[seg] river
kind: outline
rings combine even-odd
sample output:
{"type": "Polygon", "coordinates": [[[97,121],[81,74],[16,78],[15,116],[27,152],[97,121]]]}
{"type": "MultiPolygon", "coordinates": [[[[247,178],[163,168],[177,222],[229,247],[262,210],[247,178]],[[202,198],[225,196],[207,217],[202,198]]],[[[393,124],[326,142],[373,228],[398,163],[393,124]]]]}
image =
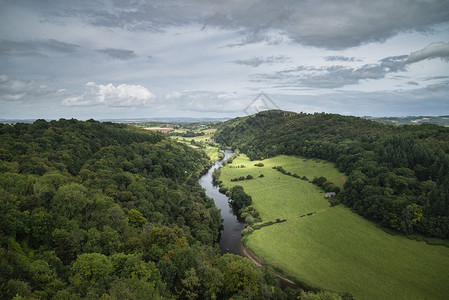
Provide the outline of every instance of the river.
{"type": "MultiPolygon", "coordinates": [[[[222,255],[227,253],[231,253],[252,259],[257,265],[261,266],[260,262],[253,258],[246,252],[241,239],[241,232],[247,224],[237,217],[238,213],[233,208],[229,202],[229,198],[225,195],[219,192],[219,187],[213,184],[212,174],[214,170],[219,168],[222,166],[222,162],[228,159],[233,153],[231,150],[225,150],[225,156],[223,160],[215,163],[208,171],[208,172],[199,179],[199,184],[205,189],[206,195],[214,200],[215,204],[221,211],[221,215],[223,220],[220,235],[219,247],[222,255]]],[[[282,287],[300,288],[300,286],[286,278],[274,272],[273,273],[280,279],[282,287]]],[[[301,288],[306,290],[303,286],[301,288]]]]}
{"type": "Polygon", "coordinates": [[[227,160],[233,153],[231,150],[225,150],[225,156],[223,160],[215,163],[208,171],[208,172],[199,179],[199,184],[206,190],[206,195],[214,200],[215,204],[221,211],[221,215],[223,220],[222,229],[220,232],[220,241],[219,246],[221,254],[230,253],[242,256],[245,256],[243,245],[241,239],[241,231],[245,228],[246,224],[237,218],[237,213],[235,212],[230,204],[227,196],[219,192],[219,187],[213,184],[212,175],[213,171],[221,167],[223,161],[227,160]]]}

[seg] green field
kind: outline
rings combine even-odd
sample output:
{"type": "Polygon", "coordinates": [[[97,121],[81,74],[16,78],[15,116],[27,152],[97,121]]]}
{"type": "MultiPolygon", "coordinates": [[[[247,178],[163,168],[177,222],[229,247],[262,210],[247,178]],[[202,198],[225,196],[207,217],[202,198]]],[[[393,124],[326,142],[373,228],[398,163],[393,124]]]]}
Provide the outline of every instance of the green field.
{"type": "Polygon", "coordinates": [[[442,246],[433,246],[401,236],[390,235],[342,205],[331,207],[320,189],[308,182],[284,175],[271,168],[275,166],[282,166],[286,170],[311,179],[315,176],[323,176],[338,184],[342,184],[345,177],[330,163],[321,161],[288,156],[281,156],[264,160],[264,167],[254,167],[255,161],[251,161],[244,155],[240,155],[234,162],[223,169],[220,177],[226,187],[236,184],[242,185],[247,193],[253,197],[253,205],[259,212],[263,222],[285,219],[289,221],[261,228],[244,237],[245,244],[261,257],[268,264],[300,282],[309,286],[341,292],[348,291],[358,299],[447,299],[449,292],[449,248],[442,246]],[[230,178],[252,174],[255,179],[236,182],[230,182],[230,178]],[[234,168],[239,165],[245,165],[245,168],[234,168]],[[263,173],[264,178],[256,178],[263,173]],[[300,217],[309,213],[313,215],[300,217]]]}
{"type": "MultiPolygon", "coordinates": [[[[215,133],[216,129],[204,129],[200,128],[202,129],[195,130],[195,132],[200,132],[202,131],[206,134],[202,136],[191,137],[171,136],[170,137],[170,138],[186,144],[191,145],[191,141],[194,140],[195,142],[202,143],[206,146],[204,149],[212,162],[218,161],[221,157],[219,155],[220,151],[217,144],[217,147],[213,146],[211,146],[207,143],[212,139],[213,139],[213,134],[215,133]]],[[[200,147],[194,146],[191,147],[198,148],[200,147]]]]}

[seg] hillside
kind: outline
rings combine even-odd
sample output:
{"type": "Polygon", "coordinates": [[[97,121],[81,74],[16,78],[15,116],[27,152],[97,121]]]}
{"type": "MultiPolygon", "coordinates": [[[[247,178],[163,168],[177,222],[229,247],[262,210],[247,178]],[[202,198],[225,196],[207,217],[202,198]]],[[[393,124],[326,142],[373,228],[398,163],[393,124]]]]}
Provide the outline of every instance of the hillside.
{"type": "Polygon", "coordinates": [[[231,297],[242,299],[279,299],[296,298],[297,293],[288,294],[280,289],[278,280],[269,272],[256,266],[249,260],[233,255],[220,256],[216,243],[221,223],[220,213],[198,184],[199,172],[210,162],[205,153],[168,139],[164,135],[121,124],[103,123],[91,120],[84,122],[63,119],[56,121],[38,120],[31,124],[0,125],[0,299],[227,299],[231,297]]]}
{"type": "Polygon", "coordinates": [[[282,154],[324,159],[334,162],[340,170],[349,176],[342,192],[338,193],[338,199],[361,215],[380,224],[381,226],[408,234],[420,233],[430,237],[449,238],[449,128],[428,124],[416,126],[393,126],[354,117],[320,113],[314,114],[305,114],[274,110],[261,112],[255,115],[231,120],[223,123],[218,129],[215,135],[215,141],[246,153],[251,159],[261,159],[282,154]]]}

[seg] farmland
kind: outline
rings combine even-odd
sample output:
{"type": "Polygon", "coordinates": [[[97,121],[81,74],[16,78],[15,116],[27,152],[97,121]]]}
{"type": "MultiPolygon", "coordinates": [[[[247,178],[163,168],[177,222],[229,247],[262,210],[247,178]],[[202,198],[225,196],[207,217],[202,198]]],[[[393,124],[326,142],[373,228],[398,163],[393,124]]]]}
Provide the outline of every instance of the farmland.
{"type": "MultiPolygon", "coordinates": [[[[170,135],[170,139],[171,138],[179,142],[181,142],[191,146],[191,147],[199,149],[203,149],[208,155],[211,161],[214,162],[218,160],[222,157],[222,151],[220,151],[217,144],[212,141],[214,132],[215,133],[216,129],[210,128],[207,126],[202,126],[192,132],[195,134],[202,134],[197,136],[189,137],[185,137],[178,135],[170,135]]],[[[188,131],[185,129],[181,128],[176,130],[182,134],[188,131]]]]}
{"type": "Polygon", "coordinates": [[[260,161],[251,161],[244,155],[240,155],[234,162],[223,169],[220,178],[227,187],[237,184],[243,186],[245,191],[253,197],[253,207],[257,209],[263,222],[287,219],[287,221],[256,230],[244,237],[244,243],[273,268],[308,286],[341,292],[346,291],[361,299],[443,299],[449,292],[449,248],[442,246],[433,246],[397,235],[390,235],[371,222],[361,217],[342,205],[331,207],[320,189],[309,182],[281,174],[272,166],[282,166],[286,171],[310,178],[323,176],[341,186],[346,178],[331,163],[320,160],[315,160],[289,156],[279,156],[269,159],[263,160],[264,167],[253,166],[260,161]],[[235,182],[229,181],[233,178],[252,175],[254,179],[235,182]],[[264,174],[264,178],[259,178],[260,174],[264,174]]]}

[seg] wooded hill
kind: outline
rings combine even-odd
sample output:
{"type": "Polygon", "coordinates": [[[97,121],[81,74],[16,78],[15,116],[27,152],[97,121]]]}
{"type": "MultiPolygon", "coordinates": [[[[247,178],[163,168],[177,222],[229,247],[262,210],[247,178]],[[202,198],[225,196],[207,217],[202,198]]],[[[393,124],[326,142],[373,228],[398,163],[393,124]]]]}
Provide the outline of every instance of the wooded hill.
{"type": "Polygon", "coordinates": [[[224,122],[218,129],[215,135],[215,141],[247,154],[252,159],[261,159],[282,154],[303,156],[309,158],[318,158],[335,162],[338,168],[349,176],[343,191],[336,196],[345,204],[361,215],[378,223],[385,228],[390,228],[407,234],[418,233],[437,238],[449,238],[449,128],[430,124],[403,126],[387,125],[355,117],[321,113],[309,114],[272,110],[224,122]]]}
{"type": "Polygon", "coordinates": [[[299,292],[286,293],[280,289],[278,280],[268,271],[239,256],[229,255],[220,256],[216,242],[221,224],[221,217],[211,198],[207,197],[198,183],[199,172],[210,163],[205,153],[168,139],[161,134],[119,124],[61,119],[57,121],[38,120],[32,124],[0,125],[0,299],[229,299],[277,299],[296,298],[299,292]]]}

